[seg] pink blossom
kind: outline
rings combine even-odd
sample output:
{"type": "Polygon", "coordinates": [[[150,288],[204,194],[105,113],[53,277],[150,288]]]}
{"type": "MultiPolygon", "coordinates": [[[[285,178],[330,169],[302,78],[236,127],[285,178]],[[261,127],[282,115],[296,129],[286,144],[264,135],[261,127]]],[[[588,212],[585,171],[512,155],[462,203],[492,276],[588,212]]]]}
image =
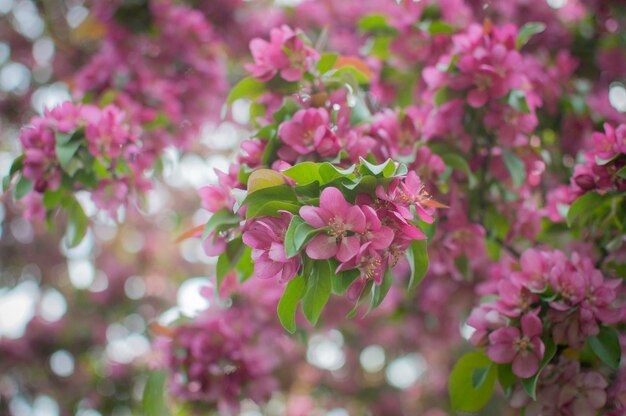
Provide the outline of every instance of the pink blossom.
{"type": "Polygon", "coordinates": [[[358,234],[364,233],[366,229],[366,219],[360,207],[349,204],[337,188],[330,187],[323,190],[321,194],[319,207],[305,206],[300,208],[300,215],[308,224],[322,231],[306,245],[306,254],[313,259],[328,259],[335,257],[341,262],[345,262],[353,258],[359,252],[360,244],[360,238],[358,234]]]}
{"type": "MultiPolygon", "coordinates": [[[[279,137],[290,149],[280,149],[279,154],[286,155],[288,151],[294,152],[299,155],[304,155],[309,154],[319,149],[326,157],[337,153],[338,149],[338,143],[336,138],[328,128],[330,120],[328,113],[324,108],[311,108],[297,111],[294,115],[291,120],[283,122],[280,126],[278,132],[279,137]]],[[[288,156],[288,161],[293,159],[293,157],[288,156]]]]}
{"type": "Polygon", "coordinates": [[[300,267],[301,263],[299,256],[289,258],[286,256],[284,244],[284,236],[293,215],[287,212],[282,212],[279,217],[264,217],[256,218],[246,224],[242,237],[245,244],[252,248],[252,259],[254,262],[255,276],[268,279],[277,277],[280,283],[291,280],[296,274],[300,267]]]}
{"type": "Polygon", "coordinates": [[[271,79],[279,72],[281,77],[287,81],[296,81],[300,80],[305,72],[311,67],[312,63],[319,55],[314,49],[306,45],[298,31],[294,31],[289,27],[284,25],[279,28],[272,29],[270,33],[270,41],[268,42],[257,37],[250,42],[250,49],[256,63],[246,65],[246,69],[254,76],[262,81],[267,81],[271,79]]]}
{"type": "Polygon", "coordinates": [[[521,322],[521,333],[518,328],[510,326],[498,329],[493,332],[489,335],[489,345],[487,349],[487,354],[495,363],[507,363],[512,362],[512,369],[513,373],[522,378],[527,378],[533,376],[538,370],[540,361],[543,357],[545,348],[543,343],[540,338],[543,329],[540,318],[533,314],[527,314],[522,317],[521,322]]]}

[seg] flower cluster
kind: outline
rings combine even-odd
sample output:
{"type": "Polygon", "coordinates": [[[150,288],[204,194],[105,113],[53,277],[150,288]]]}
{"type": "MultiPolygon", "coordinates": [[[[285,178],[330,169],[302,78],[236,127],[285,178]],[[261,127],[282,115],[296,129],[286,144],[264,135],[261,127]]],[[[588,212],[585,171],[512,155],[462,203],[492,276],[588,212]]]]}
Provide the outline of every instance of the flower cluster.
{"type": "Polygon", "coordinates": [[[487,355],[496,363],[513,363],[513,373],[522,378],[528,378],[535,374],[544,354],[544,344],[540,337],[546,335],[555,342],[576,349],[581,349],[586,339],[599,335],[602,325],[612,325],[624,321],[624,311],[617,303],[621,281],[605,279],[601,271],[595,268],[591,259],[575,254],[569,260],[562,252],[528,249],[522,256],[518,266],[499,269],[494,281],[485,287],[483,295],[495,295],[497,299],[475,308],[467,323],[476,330],[470,339],[475,346],[487,345],[487,355]]]}
{"type": "MultiPolygon", "coordinates": [[[[500,143],[510,146],[517,145],[520,138],[533,132],[538,122],[535,110],[542,102],[540,96],[533,91],[531,82],[523,69],[523,56],[517,49],[518,29],[513,25],[496,26],[486,21],[485,25],[472,24],[466,30],[452,37],[453,45],[449,53],[441,57],[435,66],[430,66],[424,69],[423,77],[431,93],[437,101],[439,96],[451,95],[445,99],[447,105],[465,102],[474,110],[485,127],[494,132],[500,143]]],[[[458,118],[453,122],[460,123],[462,119],[458,118]]]]}
{"type": "Polygon", "coordinates": [[[92,198],[97,205],[114,215],[118,207],[126,203],[131,187],[135,190],[146,190],[150,184],[142,176],[146,168],[141,155],[141,144],[136,133],[128,123],[124,112],[114,105],[109,105],[102,108],[87,104],[79,105],[67,102],[59,106],[45,112],[43,116],[34,118],[29,126],[21,130],[20,139],[24,152],[21,169],[21,177],[16,187],[16,192],[29,191],[21,195],[28,206],[26,213],[28,217],[41,219],[45,217],[46,210],[54,207],[44,207],[44,196],[61,200],[67,192],[83,189],[93,191],[92,198]],[[98,165],[98,170],[94,166],[94,159],[98,165]]]}
{"type": "Polygon", "coordinates": [[[286,358],[293,347],[291,341],[282,334],[268,310],[275,307],[280,293],[262,281],[256,281],[241,289],[230,293],[232,305],[228,308],[218,305],[212,306],[190,321],[171,328],[161,328],[162,335],[154,342],[163,357],[160,364],[169,370],[169,380],[172,393],[182,399],[219,410],[220,414],[232,414],[238,411],[241,400],[247,398],[259,403],[266,401],[271,393],[278,387],[274,372],[279,364],[278,357],[286,358]]]}
{"type": "Polygon", "coordinates": [[[548,365],[541,374],[538,383],[538,400],[533,402],[521,388],[514,391],[510,398],[510,403],[513,408],[525,408],[525,414],[532,416],[559,414],[586,415],[594,415],[601,411],[605,414],[620,414],[609,412],[613,406],[608,396],[608,382],[604,375],[598,371],[581,369],[579,362],[562,357],[556,363],[548,365]]]}
{"type": "Polygon", "coordinates": [[[272,29],[270,33],[270,41],[268,42],[257,37],[250,42],[250,47],[255,63],[246,65],[246,69],[255,77],[262,81],[269,81],[277,74],[286,81],[299,81],[302,77],[311,67],[312,63],[319,55],[316,50],[308,46],[305,41],[301,32],[293,30],[289,27],[285,25],[279,28],[272,29]]]}
{"type": "Polygon", "coordinates": [[[188,147],[204,123],[217,120],[227,87],[224,63],[219,51],[218,37],[207,17],[197,10],[168,0],[126,5],[113,6],[108,2],[97,2],[96,13],[107,29],[106,36],[100,50],[75,77],[75,95],[80,98],[89,97],[96,102],[103,100],[111,101],[124,110],[133,124],[145,127],[145,156],[154,161],[166,146],[188,147]]]}
{"type": "Polygon", "coordinates": [[[593,149],[585,153],[585,164],[576,165],[571,182],[571,190],[572,196],[578,196],[587,192],[594,191],[604,192],[614,190],[620,192],[626,191],[626,125],[622,124],[616,128],[606,122],[604,126],[605,133],[597,132],[593,133],[593,149]]]}

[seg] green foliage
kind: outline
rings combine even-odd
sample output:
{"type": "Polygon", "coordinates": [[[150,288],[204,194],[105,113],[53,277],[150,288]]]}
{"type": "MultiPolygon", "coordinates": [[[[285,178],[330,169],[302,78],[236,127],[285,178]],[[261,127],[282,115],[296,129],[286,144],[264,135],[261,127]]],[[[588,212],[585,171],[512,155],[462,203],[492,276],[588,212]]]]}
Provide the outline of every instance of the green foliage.
{"type": "Polygon", "coordinates": [[[544,23],[538,22],[528,22],[520,29],[516,40],[516,45],[517,49],[521,49],[530,39],[533,35],[541,33],[545,30],[546,26],[544,23]]]}
{"type": "Polygon", "coordinates": [[[241,217],[235,214],[227,209],[223,209],[213,214],[207,223],[204,229],[202,236],[202,240],[206,240],[211,233],[215,232],[216,234],[220,232],[236,226],[241,222],[241,217]]]}
{"type": "Polygon", "coordinates": [[[465,412],[476,412],[486,405],[493,393],[494,388],[497,375],[497,368],[483,352],[468,352],[458,360],[450,376],[448,387],[452,405],[455,410],[465,412]]]}
{"type": "Polygon", "coordinates": [[[509,105],[519,112],[526,113],[531,113],[526,97],[525,92],[521,90],[513,90],[509,93],[507,101],[509,105]]]}
{"type": "Polygon", "coordinates": [[[86,234],[89,226],[89,221],[80,203],[73,197],[64,199],[64,207],[67,213],[68,222],[66,235],[67,239],[67,243],[70,248],[77,246],[82,240],[86,234]]]}
{"type": "Polygon", "coordinates": [[[305,316],[312,325],[316,324],[322,311],[328,300],[331,292],[331,279],[334,274],[330,261],[324,260],[319,261],[314,261],[310,267],[310,273],[305,273],[305,277],[307,286],[306,291],[302,300],[302,309],[305,316]]]}
{"type": "Polygon", "coordinates": [[[615,328],[607,326],[601,326],[599,334],[597,336],[587,339],[592,350],[601,361],[613,369],[618,369],[619,367],[621,356],[621,351],[618,333],[615,328]]]}
{"type": "Polygon", "coordinates": [[[509,149],[505,149],[502,154],[503,159],[506,166],[512,179],[513,183],[515,187],[519,187],[523,185],[526,179],[526,174],[525,165],[523,161],[509,149]]]}
{"type": "Polygon", "coordinates": [[[232,105],[234,101],[244,98],[253,99],[258,98],[265,90],[265,84],[257,80],[253,77],[247,77],[243,79],[232,88],[227,98],[227,104],[232,105]]]}
{"type": "Polygon", "coordinates": [[[233,269],[242,268],[246,265],[239,265],[241,259],[252,261],[242,257],[247,248],[243,243],[241,237],[228,241],[226,249],[218,258],[218,261],[216,267],[216,278],[217,288],[219,289],[226,275],[233,269]]]}
{"type": "Polygon", "coordinates": [[[297,255],[305,244],[313,238],[320,230],[315,229],[307,223],[300,217],[296,215],[292,219],[285,235],[284,245],[287,257],[291,258],[297,255]]]}
{"type": "Polygon", "coordinates": [[[407,258],[411,271],[409,283],[409,289],[414,289],[422,282],[428,269],[429,261],[428,257],[427,244],[427,240],[413,240],[411,243],[406,253],[407,258]]]}
{"type": "Polygon", "coordinates": [[[279,210],[285,210],[294,213],[298,211],[299,207],[297,197],[293,188],[287,185],[280,185],[261,189],[248,195],[241,204],[247,206],[246,215],[246,219],[249,219],[262,216],[277,216],[279,210]]]}
{"type": "Polygon", "coordinates": [[[456,169],[462,172],[467,176],[468,180],[468,184],[470,189],[474,189],[477,185],[477,181],[476,177],[472,172],[467,161],[464,157],[457,153],[448,153],[440,155],[440,156],[445,164],[449,167],[456,169]]]}
{"type": "Polygon", "coordinates": [[[164,391],[165,393],[165,386],[167,375],[165,371],[152,371],[149,375],[144,389],[142,405],[143,403],[143,410],[142,414],[146,416],[166,416],[170,414],[166,405],[164,391]]]}
{"type": "Polygon", "coordinates": [[[594,211],[604,200],[604,196],[593,192],[590,192],[583,195],[574,201],[567,212],[567,223],[570,228],[575,220],[579,219],[581,224],[584,224],[594,211]]]}
{"type": "Polygon", "coordinates": [[[306,282],[304,278],[300,276],[296,276],[291,280],[289,281],[283,294],[278,304],[277,310],[279,319],[284,328],[290,333],[294,333],[296,330],[295,316],[298,304],[304,295],[306,288],[306,282]]]}
{"type": "Polygon", "coordinates": [[[386,270],[382,281],[380,285],[373,284],[372,288],[371,301],[368,311],[369,312],[379,306],[382,302],[390,289],[393,282],[393,276],[390,270],[386,270]]]}
{"type": "Polygon", "coordinates": [[[317,65],[317,69],[320,74],[324,74],[332,70],[338,58],[338,55],[334,53],[323,53],[320,58],[317,65]]]}

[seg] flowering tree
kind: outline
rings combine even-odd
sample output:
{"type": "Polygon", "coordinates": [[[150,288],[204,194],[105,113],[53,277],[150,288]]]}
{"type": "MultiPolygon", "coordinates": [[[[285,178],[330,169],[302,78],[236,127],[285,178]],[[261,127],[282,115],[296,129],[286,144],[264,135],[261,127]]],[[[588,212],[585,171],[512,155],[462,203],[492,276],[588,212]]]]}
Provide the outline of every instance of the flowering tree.
{"type": "Polygon", "coordinates": [[[269,414],[309,415],[327,410],[355,414],[445,414],[449,412],[540,415],[622,415],[626,409],[626,372],[620,364],[626,345],[625,276],[626,163],[625,10],[620,2],[520,0],[492,3],[471,0],[413,1],[372,0],[355,3],[312,0],[282,8],[270,2],[123,0],[93,1],[81,26],[83,33],[100,33],[98,46],[87,54],[86,64],[69,72],[72,99],[36,115],[19,131],[20,150],[2,184],[31,223],[66,227],[62,243],[67,250],[79,248],[93,235],[102,252],[115,251],[97,229],[102,221],[119,229],[136,226],[135,234],[155,239],[131,265],[153,274],[189,267],[161,253],[182,244],[201,245],[212,279],[196,292],[211,306],[173,320],[156,319],[155,311],[172,302],[164,287],[176,281],[162,276],[159,288],[135,307],[151,324],[152,349],[131,368],[149,368],[141,403],[128,404],[146,414],[234,414],[253,405],[269,414]],[[212,183],[198,188],[199,200],[172,193],[172,210],[183,214],[174,229],[177,240],[157,241],[158,218],[149,225],[150,197],[167,184],[170,155],[203,155],[203,132],[210,123],[238,124],[246,133],[212,183]]]}

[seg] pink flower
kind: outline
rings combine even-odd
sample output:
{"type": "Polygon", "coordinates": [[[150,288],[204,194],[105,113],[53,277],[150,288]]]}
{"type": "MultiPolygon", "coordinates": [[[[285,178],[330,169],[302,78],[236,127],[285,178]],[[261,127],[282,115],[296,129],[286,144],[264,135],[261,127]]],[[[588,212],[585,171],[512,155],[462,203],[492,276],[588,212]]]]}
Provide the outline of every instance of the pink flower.
{"type": "MultiPolygon", "coordinates": [[[[278,133],[279,138],[295,152],[300,155],[305,155],[313,152],[319,147],[327,156],[329,151],[335,148],[330,139],[325,136],[333,133],[328,130],[330,119],[327,111],[323,108],[311,108],[297,111],[291,120],[282,123],[279,128],[278,133]],[[329,139],[331,143],[327,143],[329,139]]],[[[284,150],[278,153],[284,153],[284,150]]]]}
{"type": "Polygon", "coordinates": [[[277,277],[281,283],[291,280],[296,274],[301,264],[300,257],[287,258],[284,245],[284,236],[293,215],[287,212],[282,212],[279,217],[265,217],[257,218],[246,224],[242,237],[245,244],[252,248],[252,258],[255,264],[255,276],[262,278],[272,278],[277,277]]]}
{"type": "MultiPolygon", "coordinates": [[[[548,260],[548,254],[538,250],[532,249],[527,249],[522,255],[520,259],[520,264],[522,271],[518,276],[518,279],[524,283],[528,288],[538,292],[543,291],[548,283],[548,275],[550,267],[551,266],[548,260]]],[[[559,254],[563,257],[561,253],[555,252],[551,254],[553,258],[559,254]]]]}
{"type": "Polygon", "coordinates": [[[605,123],[604,126],[605,133],[594,132],[592,137],[595,148],[595,152],[600,158],[608,160],[617,154],[626,153],[626,125],[619,125],[616,130],[610,123],[605,123]]]}
{"type": "Polygon", "coordinates": [[[269,42],[259,38],[253,39],[250,43],[250,49],[256,63],[246,65],[246,69],[255,77],[263,81],[269,81],[279,72],[281,77],[287,81],[296,81],[300,80],[305,72],[311,67],[313,60],[317,59],[319,55],[314,49],[306,45],[300,36],[298,32],[294,32],[290,27],[283,25],[282,27],[271,30],[269,42]]]}
{"type": "Polygon", "coordinates": [[[498,290],[500,297],[495,303],[494,308],[504,315],[511,317],[518,317],[523,314],[529,312],[533,305],[539,300],[538,296],[533,293],[518,280],[513,276],[508,279],[502,279],[498,284],[498,290]]]}
{"type": "Polygon", "coordinates": [[[489,343],[487,338],[489,331],[501,327],[506,324],[504,318],[490,305],[481,305],[481,306],[474,308],[467,320],[467,325],[472,327],[475,329],[470,338],[470,342],[475,346],[485,346],[489,343]]]}
{"type": "Polygon", "coordinates": [[[200,188],[198,191],[201,201],[201,206],[206,210],[213,213],[225,208],[227,209],[231,209],[234,203],[232,196],[230,194],[230,189],[221,185],[211,185],[200,188]]]}
{"type": "Polygon", "coordinates": [[[125,122],[125,113],[114,105],[110,105],[102,109],[98,109],[92,106],[84,106],[82,113],[86,120],[85,134],[88,144],[90,153],[94,155],[101,155],[113,158],[119,157],[122,153],[122,149],[124,145],[133,140],[128,130],[128,126],[125,122]]]}
{"type": "Polygon", "coordinates": [[[507,363],[512,362],[512,369],[513,373],[522,378],[527,378],[533,376],[539,370],[539,362],[543,358],[545,347],[540,338],[543,329],[540,318],[533,314],[527,314],[522,317],[521,322],[521,333],[518,328],[510,326],[498,329],[491,333],[489,337],[490,346],[487,349],[487,354],[491,360],[497,363],[507,363]]]}
{"type": "Polygon", "coordinates": [[[360,235],[364,243],[368,242],[371,243],[372,248],[378,250],[384,250],[390,246],[394,238],[394,234],[390,227],[382,225],[381,221],[376,211],[371,207],[367,205],[360,206],[366,220],[365,231],[360,235]]]}
{"type": "Polygon", "coordinates": [[[310,225],[322,231],[307,244],[305,249],[308,256],[313,259],[328,259],[335,257],[341,262],[346,262],[356,256],[360,247],[360,238],[358,234],[364,233],[366,229],[365,223],[366,219],[360,207],[349,204],[345,199],[343,195],[337,188],[330,187],[323,190],[321,194],[319,207],[305,206],[300,208],[300,216],[310,225]]]}
{"type": "Polygon", "coordinates": [[[115,217],[119,207],[125,204],[129,193],[129,187],[125,180],[104,180],[99,183],[97,188],[92,192],[92,199],[97,207],[106,211],[112,216],[115,217]]]}
{"type": "Polygon", "coordinates": [[[597,410],[603,408],[607,401],[607,395],[606,390],[608,384],[604,377],[599,373],[595,371],[577,373],[575,380],[570,380],[561,390],[558,397],[558,406],[561,408],[566,408],[570,410],[572,415],[577,416],[593,415],[597,414],[597,410]]]}

